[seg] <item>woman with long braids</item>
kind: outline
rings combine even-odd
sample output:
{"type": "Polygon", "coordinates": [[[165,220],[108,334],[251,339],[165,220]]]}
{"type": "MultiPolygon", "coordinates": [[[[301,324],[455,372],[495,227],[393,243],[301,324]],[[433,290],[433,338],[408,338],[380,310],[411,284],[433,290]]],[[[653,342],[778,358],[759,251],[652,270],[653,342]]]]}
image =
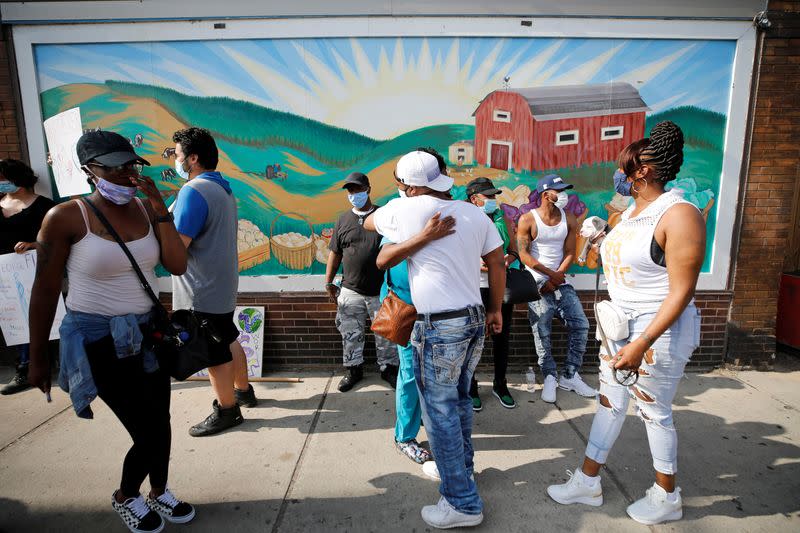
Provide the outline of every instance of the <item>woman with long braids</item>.
{"type": "Polygon", "coordinates": [[[677,125],[667,121],[658,124],[650,131],[650,137],[634,142],[622,151],[614,178],[614,188],[620,194],[633,197],[634,201],[602,243],[600,250],[612,305],[627,318],[628,336],[616,341],[609,340],[611,354],[603,347],[600,352],[600,395],[582,467],[564,484],[548,486],[547,493],[560,504],[581,503],[598,507],[603,501],[599,472],[621,430],[630,399],[635,399],[638,413],[646,427],[656,480],[645,496],[628,507],[626,512],[637,522],[649,525],[682,518],[682,502],[675,478],[677,467],[677,436],[672,417],[672,402],[685,366],[699,342],[700,318],[693,299],[699,272],[704,260],[706,238],[704,221],[699,210],[675,191],[665,191],[665,184],[675,178],[683,161],[683,133],[677,125]]]}

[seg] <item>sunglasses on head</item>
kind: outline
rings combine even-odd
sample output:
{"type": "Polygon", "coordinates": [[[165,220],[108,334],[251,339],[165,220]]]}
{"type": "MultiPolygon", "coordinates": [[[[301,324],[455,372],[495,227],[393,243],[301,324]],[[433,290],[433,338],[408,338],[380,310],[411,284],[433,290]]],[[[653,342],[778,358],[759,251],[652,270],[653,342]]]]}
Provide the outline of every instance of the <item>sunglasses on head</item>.
{"type": "Polygon", "coordinates": [[[620,370],[614,369],[614,378],[616,382],[620,385],[625,386],[631,386],[637,383],[639,378],[639,374],[638,369],[634,370],[620,370]]]}

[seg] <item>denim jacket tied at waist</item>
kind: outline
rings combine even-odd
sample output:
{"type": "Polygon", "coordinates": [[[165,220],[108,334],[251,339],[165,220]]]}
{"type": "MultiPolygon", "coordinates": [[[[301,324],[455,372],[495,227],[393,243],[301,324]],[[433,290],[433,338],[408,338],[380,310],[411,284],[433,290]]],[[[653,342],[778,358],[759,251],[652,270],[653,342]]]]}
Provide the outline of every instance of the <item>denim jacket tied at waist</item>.
{"type": "MultiPolygon", "coordinates": [[[[143,336],[139,325],[148,322],[152,313],[138,314],[129,314],[121,316],[105,316],[68,310],[60,328],[60,371],[58,379],[59,386],[69,394],[76,414],[79,418],[93,419],[93,413],[89,404],[97,397],[97,389],[93,379],[85,345],[97,341],[110,334],[113,339],[116,350],[116,356],[120,359],[138,354],[142,349],[143,336]]],[[[155,354],[146,348],[143,353],[144,372],[151,373],[159,369],[155,354]]]]}

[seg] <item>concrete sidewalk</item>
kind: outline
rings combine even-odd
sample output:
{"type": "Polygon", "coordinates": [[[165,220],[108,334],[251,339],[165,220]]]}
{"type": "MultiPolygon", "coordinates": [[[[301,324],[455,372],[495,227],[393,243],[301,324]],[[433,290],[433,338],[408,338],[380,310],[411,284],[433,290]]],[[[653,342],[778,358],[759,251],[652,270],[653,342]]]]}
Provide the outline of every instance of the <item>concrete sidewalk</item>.
{"type": "MultiPolygon", "coordinates": [[[[420,507],[438,501],[437,483],[425,477],[418,466],[396,452],[393,445],[394,393],[374,374],[346,395],[336,391],[339,375],[303,373],[303,384],[255,384],[260,406],[243,410],[247,422],[235,430],[218,436],[199,439],[188,437],[187,428],[207,416],[212,398],[206,383],[175,383],[172,388],[173,444],[170,483],[177,495],[197,505],[197,517],[189,528],[193,531],[430,531],[419,515],[420,507]]],[[[684,499],[684,520],[652,528],[658,531],[796,531],[800,529],[800,372],[716,372],[688,375],[679,389],[675,415],[680,437],[680,483],[684,499]]],[[[556,406],[541,402],[540,396],[515,388],[518,408],[506,411],[491,395],[490,383],[481,383],[485,409],[475,416],[476,479],[485,505],[485,522],[474,531],[638,531],[646,529],[627,518],[625,507],[653,483],[645,427],[631,412],[603,477],[605,503],[601,508],[559,506],[545,495],[545,485],[565,479],[565,470],[579,466],[596,404],[560,390],[556,406]]],[[[126,432],[101,401],[94,402],[95,420],[77,419],[64,392],[53,391],[53,404],[46,404],[41,392],[31,390],[0,401],[0,531],[117,532],[126,531],[110,505],[111,494],[118,485],[122,459],[130,443],[126,432]]],[[[6,382],[11,369],[2,369],[0,380],[6,382]]],[[[165,532],[188,528],[168,524],[165,532]]],[[[596,386],[596,375],[586,375],[586,381],[596,386]]],[[[521,382],[522,375],[510,375],[511,381],[521,382]]]]}

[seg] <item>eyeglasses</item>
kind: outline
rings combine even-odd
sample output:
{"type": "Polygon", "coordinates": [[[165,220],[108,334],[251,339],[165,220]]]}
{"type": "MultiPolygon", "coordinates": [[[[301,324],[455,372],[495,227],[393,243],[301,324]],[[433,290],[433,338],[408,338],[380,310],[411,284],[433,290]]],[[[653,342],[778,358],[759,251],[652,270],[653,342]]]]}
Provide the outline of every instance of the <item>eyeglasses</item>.
{"type": "Polygon", "coordinates": [[[639,374],[638,369],[632,370],[620,370],[614,369],[614,378],[616,382],[620,385],[625,386],[631,386],[637,383],[639,378],[639,374]]]}
{"type": "Polygon", "coordinates": [[[139,174],[143,171],[143,165],[139,163],[127,163],[123,165],[115,166],[108,166],[98,163],[87,163],[87,166],[93,166],[101,168],[108,174],[118,174],[129,173],[132,171],[139,174]]]}

